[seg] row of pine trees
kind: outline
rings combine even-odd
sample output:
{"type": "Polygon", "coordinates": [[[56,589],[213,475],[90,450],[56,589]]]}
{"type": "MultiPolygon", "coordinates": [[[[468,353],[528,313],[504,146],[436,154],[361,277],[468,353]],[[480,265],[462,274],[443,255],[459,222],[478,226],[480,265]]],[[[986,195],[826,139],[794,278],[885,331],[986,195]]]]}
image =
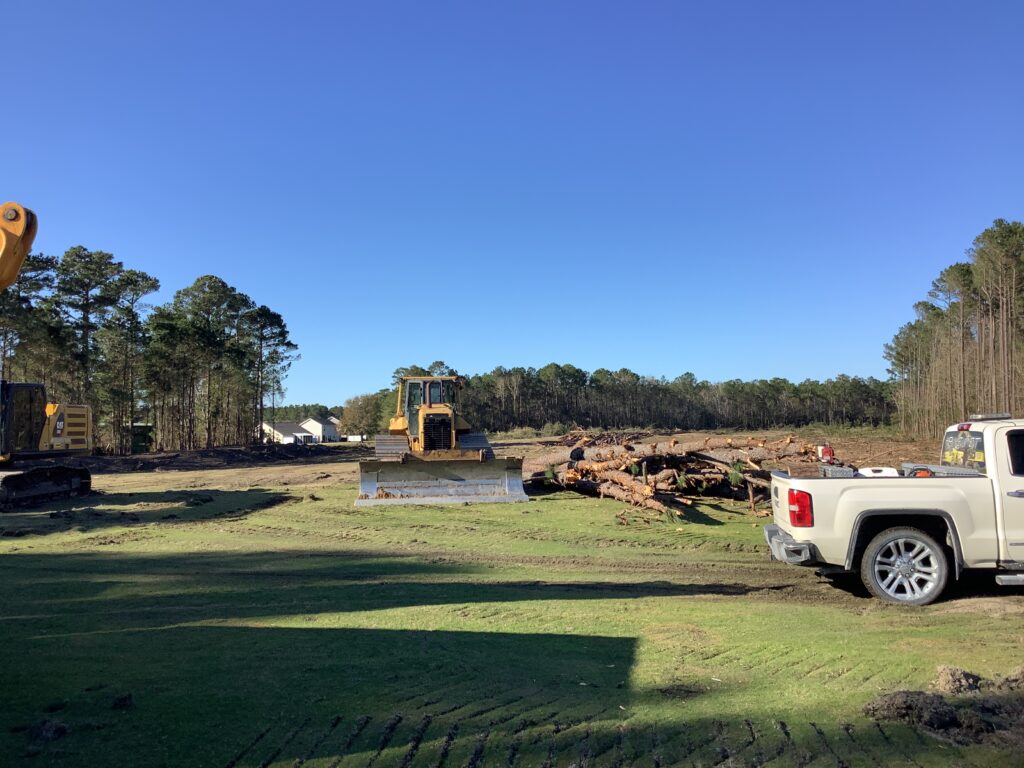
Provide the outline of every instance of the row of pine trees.
{"type": "Polygon", "coordinates": [[[999,219],[977,236],[966,253],[967,261],[951,264],[934,280],[927,299],[915,304],[916,319],[902,327],[885,350],[893,381],[893,398],[898,426],[914,435],[935,435],[951,423],[965,419],[971,412],[1007,412],[1020,417],[1024,412],[1024,386],[1019,385],[1024,369],[1024,223],[999,219]]]}
{"type": "Polygon", "coordinates": [[[283,379],[297,351],[282,316],[212,275],[202,276],[164,305],[153,306],[145,300],[161,288],[157,277],[124,266],[109,253],[76,246],[60,257],[30,254],[16,284],[0,294],[0,371],[3,379],[44,383],[51,400],[87,404],[94,408],[100,447],[119,454],[131,453],[134,425],[145,424],[155,449],[184,450],[228,444],[245,444],[260,440],[265,401],[282,393],[283,379]]]}

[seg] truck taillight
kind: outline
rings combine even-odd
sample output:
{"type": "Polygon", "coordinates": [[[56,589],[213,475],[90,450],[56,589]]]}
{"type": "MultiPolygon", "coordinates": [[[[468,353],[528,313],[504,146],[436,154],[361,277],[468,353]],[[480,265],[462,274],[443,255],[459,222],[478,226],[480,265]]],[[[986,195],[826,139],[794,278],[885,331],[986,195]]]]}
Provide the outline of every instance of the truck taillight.
{"type": "Polygon", "coordinates": [[[813,527],[813,511],[811,495],[807,492],[793,489],[789,489],[788,493],[789,511],[790,522],[793,527],[813,527]]]}

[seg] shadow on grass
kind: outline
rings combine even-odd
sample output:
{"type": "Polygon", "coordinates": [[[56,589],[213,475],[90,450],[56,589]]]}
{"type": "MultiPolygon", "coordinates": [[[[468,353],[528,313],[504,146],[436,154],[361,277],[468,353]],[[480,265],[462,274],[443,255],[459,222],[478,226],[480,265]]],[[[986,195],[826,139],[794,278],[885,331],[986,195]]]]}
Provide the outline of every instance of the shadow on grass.
{"type": "MultiPolygon", "coordinates": [[[[939,605],[975,598],[998,597],[1007,597],[1013,595],[1024,595],[1024,587],[1004,587],[996,584],[993,572],[981,570],[965,570],[958,579],[951,576],[943,593],[934,605],[939,605]]],[[[829,582],[831,586],[866,601],[878,600],[870,593],[857,573],[837,573],[820,576],[829,582]]]]}
{"type": "Polygon", "coordinates": [[[138,525],[144,523],[169,523],[190,522],[218,517],[239,517],[288,501],[288,495],[257,488],[237,491],[214,490],[188,491],[169,490],[110,494],[95,492],[85,497],[51,502],[40,507],[16,509],[0,516],[0,535],[7,537],[35,536],[71,530],[86,532],[106,527],[138,525]]]}
{"type": "MultiPolygon", "coordinates": [[[[857,766],[903,748],[911,758],[929,750],[927,744],[864,725],[812,724],[814,715],[789,702],[803,721],[779,723],[766,714],[718,719],[694,712],[704,699],[729,689],[686,668],[654,689],[636,688],[632,681],[638,638],[591,631],[508,631],[525,620],[509,603],[544,600],[573,601],[746,593],[743,585],[588,582],[573,583],[473,581],[469,567],[354,551],[289,551],[249,553],[9,555],[0,560],[0,667],[6,671],[0,681],[0,753],[13,757],[10,764],[269,766],[316,761],[333,766],[485,766],[687,764],[806,763],[812,754],[857,766]],[[384,614],[385,609],[436,606],[430,613],[384,614]]],[[[561,625],[558,613],[549,613],[547,621],[561,625]]]]}

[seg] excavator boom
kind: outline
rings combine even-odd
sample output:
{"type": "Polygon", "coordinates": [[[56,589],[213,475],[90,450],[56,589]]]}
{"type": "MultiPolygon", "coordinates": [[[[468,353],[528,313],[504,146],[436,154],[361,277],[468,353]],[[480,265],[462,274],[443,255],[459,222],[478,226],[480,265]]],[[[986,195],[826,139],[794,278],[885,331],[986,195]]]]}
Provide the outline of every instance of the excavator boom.
{"type": "MultiPolygon", "coordinates": [[[[92,414],[88,407],[46,403],[45,388],[40,384],[12,384],[0,380],[0,468],[12,460],[26,458],[48,462],[48,458],[66,454],[90,452],[92,445],[92,414]]],[[[91,489],[91,475],[88,469],[45,463],[43,465],[18,471],[0,471],[0,512],[21,504],[31,504],[52,498],[88,494],[91,489]]],[[[34,242],[38,226],[37,218],[32,211],[15,202],[8,202],[0,206],[0,292],[15,283],[34,242]]]]}
{"type": "Polygon", "coordinates": [[[0,290],[4,290],[15,282],[34,241],[38,225],[35,213],[14,202],[6,202],[0,209],[0,290]]]}

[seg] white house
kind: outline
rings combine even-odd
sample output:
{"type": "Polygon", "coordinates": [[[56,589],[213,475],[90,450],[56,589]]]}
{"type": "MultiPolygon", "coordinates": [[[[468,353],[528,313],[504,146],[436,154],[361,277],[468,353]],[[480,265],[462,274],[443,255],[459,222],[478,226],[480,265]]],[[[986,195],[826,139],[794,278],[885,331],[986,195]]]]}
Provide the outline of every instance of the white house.
{"type": "Polygon", "coordinates": [[[314,436],[317,442],[336,442],[340,439],[335,425],[329,420],[310,417],[301,422],[299,426],[314,436]]]}
{"type": "Polygon", "coordinates": [[[272,423],[264,422],[262,426],[266,438],[271,442],[281,444],[306,444],[319,442],[315,435],[303,428],[299,423],[282,421],[272,423]]]}

